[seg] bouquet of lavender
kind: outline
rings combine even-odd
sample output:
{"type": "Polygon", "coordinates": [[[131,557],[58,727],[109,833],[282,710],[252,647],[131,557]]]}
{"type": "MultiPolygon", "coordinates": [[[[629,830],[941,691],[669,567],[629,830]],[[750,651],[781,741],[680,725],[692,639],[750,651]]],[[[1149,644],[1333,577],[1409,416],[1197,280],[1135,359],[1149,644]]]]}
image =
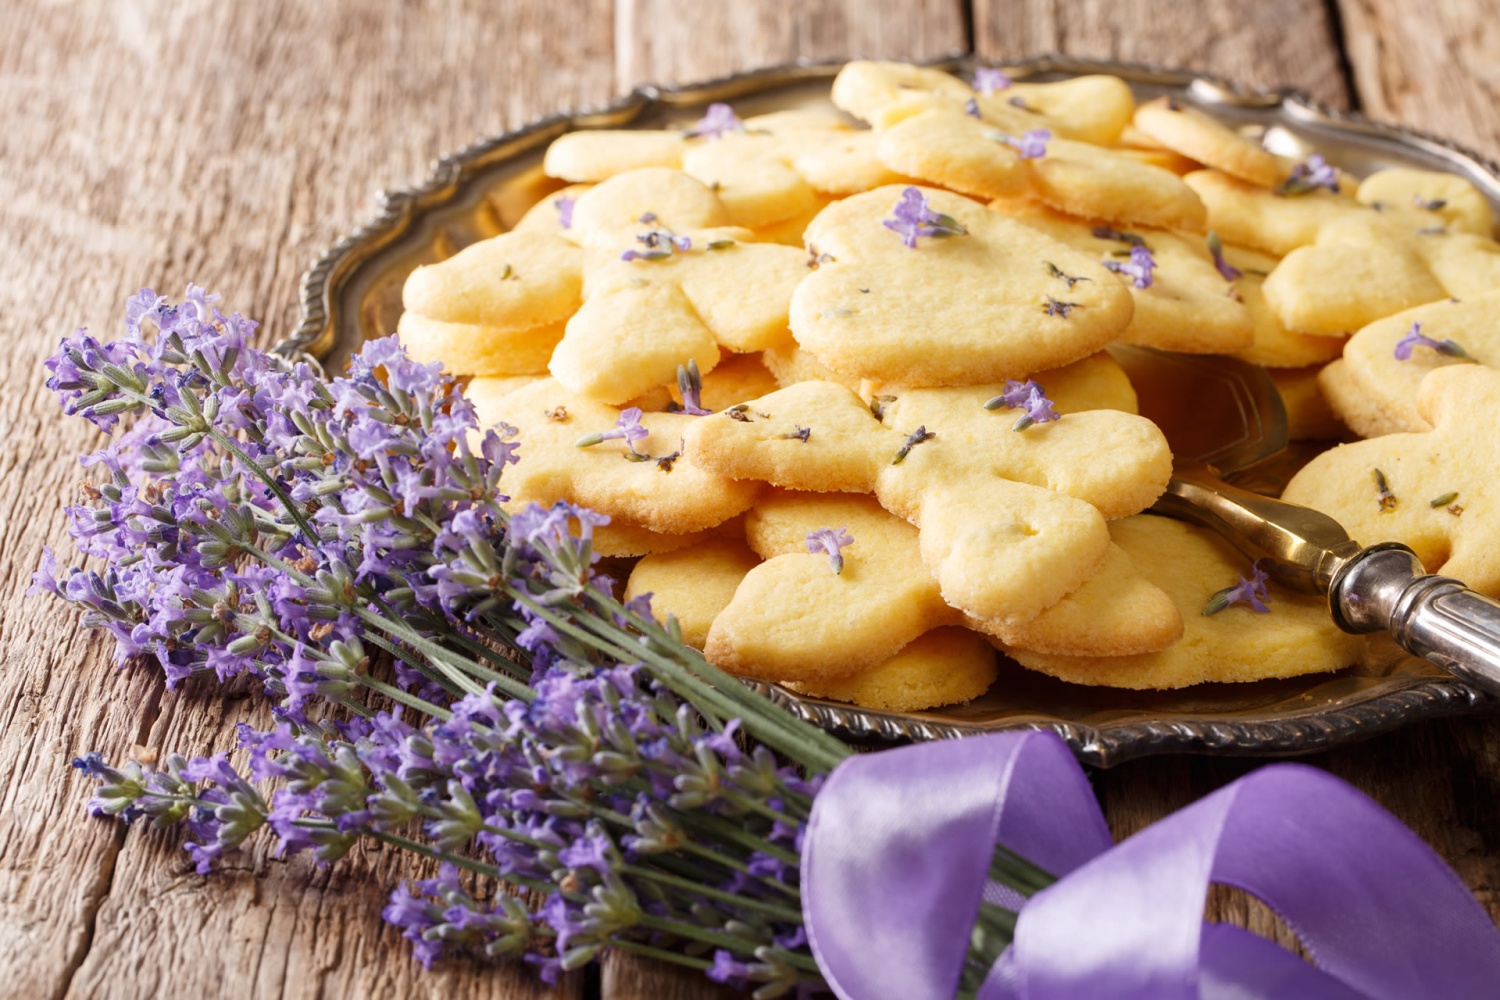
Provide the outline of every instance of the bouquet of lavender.
{"type": "MultiPolygon", "coordinates": [[[[67,512],[72,538],[97,567],[60,573],[49,550],[34,585],[83,608],[85,624],[113,634],[118,661],[156,659],[171,687],[190,677],[227,685],[248,677],[279,702],[273,731],[241,730],[249,766],[236,769],[223,754],[112,766],[94,752],[74,761],[100,784],[90,804],[95,813],[181,825],[200,872],[256,834],[330,863],[364,837],[443,862],[438,877],[397,886],[384,912],[426,964],[449,952],[522,957],[550,979],[613,948],[666,959],[768,997],[823,988],[803,927],[799,866],[803,834],[822,779],[851,750],[758,696],[683,644],[673,621],[656,622],[645,598],[622,604],[590,545],[601,516],[565,503],[506,515],[501,474],[522,446],[506,428],[482,429],[453,379],[409,359],[394,338],[369,342],[338,379],[250,347],[255,325],[192,285],[178,306],[146,289],[127,302],[124,338],[104,344],[79,330],[47,364],[63,409],[115,435],[108,448],[82,460],[105,472],[67,512]],[[484,882],[530,891],[534,908],[484,882]]],[[[974,929],[961,992],[972,994],[1009,941],[1016,914],[986,901],[974,929]]],[[[1047,873],[1000,847],[990,877],[1025,897],[1053,881],[1047,873]]]]}

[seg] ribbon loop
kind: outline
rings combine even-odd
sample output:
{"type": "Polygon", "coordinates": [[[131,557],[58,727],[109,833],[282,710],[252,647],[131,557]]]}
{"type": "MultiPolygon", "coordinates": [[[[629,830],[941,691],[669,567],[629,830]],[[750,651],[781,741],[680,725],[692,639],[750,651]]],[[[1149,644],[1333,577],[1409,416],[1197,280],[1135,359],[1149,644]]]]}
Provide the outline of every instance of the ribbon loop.
{"type": "Polygon", "coordinates": [[[1466,888],[1430,848],[1372,800],[1329,774],[1300,765],[1268,765],[1113,847],[1089,784],[1064,743],[1052,733],[1029,732],[933,743],[852,758],[835,771],[816,799],[803,856],[804,915],[814,954],[834,991],[845,1000],[949,1000],[956,988],[996,842],[1061,876],[1022,908],[1014,940],[980,991],[981,1000],[1072,1000],[1076,998],[1327,998],[1486,997],[1500,995],[1500,933],[1466,888]],[[1264,900],[1288,922],[1316,962],[1313,966],[1245,931],[1201,921],[1207,886],[1215,881],[1240,887],[1264,900]]]}

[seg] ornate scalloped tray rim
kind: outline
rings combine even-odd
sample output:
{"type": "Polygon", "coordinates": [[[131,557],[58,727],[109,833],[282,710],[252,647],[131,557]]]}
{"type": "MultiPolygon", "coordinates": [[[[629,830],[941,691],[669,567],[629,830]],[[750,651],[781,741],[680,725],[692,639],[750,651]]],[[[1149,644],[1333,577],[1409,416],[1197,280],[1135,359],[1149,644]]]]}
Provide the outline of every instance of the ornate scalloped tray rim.
{"type": "MultiPolygon", "coordinates": [[[[1065,739],[1083,762],[1104,768],[1140,756],[1179,752],[1259,756],[1292,755],[1313,752],[1374,735],[1413,720],[1470,713],[1494,706],[1493,699],[1455,679],[1434,676],[1334,708],[1311,709],[1266,719],[1213,718],[1085,724],[1023,716],[990,725],[900,715],[801,697],[775,685],[747,680],[747,685],[804,719],[852,740],[886,742],[955,738],[1008,728],[1052,729],[1065,739]]],[[[652,111],[734,98],[800,82],[832,78],[845,61],[803,61],[674,86],[645,85],[602,107],[546,115],[512,131],[482,138],[435,161],[426,179],[411,187],[382,190],[377,196],[378,214],[322,253],[302,277],[300,325],[272,348],[279,354],[316,363],[336,345],[338,322],[337,290],[352,271],[400,238],[422,211],[450,200],[467,179],[494,164],[536,149],[571,128],[623,127],[652,111]]],[[[1111,73],[1133,83],[1182,88],[1202,102],[1227,108],[1277,110],[1294,123],[1398,140],[1430,156],[1449,161],[1482,186],[1491,199],[1500,203],[1500,164],[1444,138],[1333,108],[1291,88],[1247,88],[1205,73],[1141,64],[1077,59],[1060,55],[1045,55],[1002,64],[1014,75],[1111,73]]],[[[919,64],[960,72],[985,61],[957,52],[919,64]]]]}
{"type": "Polygon", "coordinates": [[[799,717],[854,742],[899,742],[957,738],[1009,729],[1050,729],[1063,738],[1083,763],[1106,768],[1135,758],[1172,753],[1199,753],[1230,756],[1292,756],[1316,752],[1377,735],[1411,721],[1472,713],[1493,707],[1494,703],[1487,695],[1454,679],[1434,678],[1400,690],[1373,695],[1366,700],[1337,709],[1317,709],[1266,720],[1218,720],[1104,723],[1096,726],[1038,719],[1010,721],[1003,725],[962,724],[910,717],[801,697],[778,686],[751,680],[746,684],[799,717]]]}

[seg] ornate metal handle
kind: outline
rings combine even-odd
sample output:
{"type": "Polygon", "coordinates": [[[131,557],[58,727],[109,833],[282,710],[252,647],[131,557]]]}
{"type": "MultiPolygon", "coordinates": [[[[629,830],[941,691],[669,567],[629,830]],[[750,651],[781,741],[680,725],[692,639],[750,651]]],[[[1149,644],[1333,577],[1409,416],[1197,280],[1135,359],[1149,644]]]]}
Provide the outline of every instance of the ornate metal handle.
{"type": "Polygon", "coordinates": [[[1155,511],[1195,522],[1213,530],[1253,559],[1266,559],[1268,570],[1279,583],[1307,593],[1326,593],[1342,564],[1360,550],[1336,521],[1321,512],[1250,492],[1223,482],[1212,469],[1200,463],[1178,462],[1166,492],[1154,505],[1155,511]]]}
{"type": "Polygon", "coordinates": [[[1455,579],[1423,573],[1423,567],[1412,550],[1395,542],[1372,546],[1345,563],[1330,588],[1330,603],[1336,622],[1348,632],[1367,633],[1387,630],[1404,649],[1491,693],[1500,695],[1500,603],[1468,589],[1455,579]]]}

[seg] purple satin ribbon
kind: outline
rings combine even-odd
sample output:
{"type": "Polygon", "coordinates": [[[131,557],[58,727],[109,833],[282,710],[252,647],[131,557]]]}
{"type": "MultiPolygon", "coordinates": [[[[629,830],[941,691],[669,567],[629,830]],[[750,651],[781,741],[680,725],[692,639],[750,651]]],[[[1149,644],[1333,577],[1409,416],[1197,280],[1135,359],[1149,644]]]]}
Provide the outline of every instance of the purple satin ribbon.
{"type": "Polygon", "coordinates": [[[1394,817],[1351,786],[1318,769],[1292,764],[1267,765],[1115,846],[1085,776],[1063,741],[1050,732],[1009,733],[930,743],[851,758],[836,769],[816,798],[802,857],[803,910],[813,953],[833,989],[844,1000],[951,1000],[957,986],[997,842],[1053,872],[1060,880],[1029,900],[1019,914],[1014,940],[984,982],[978,1000],[1075,1000],[1098,997],[1161,1000],[1292,998],[1315,1000],[1500,997],[1500,933],[1464,885],[1432,850],[1394,817]],[[1241,929],[1201,920],[1209,883],[1236,886],[1268,903],[1298,936],[1315,965],[1241,929]]]}

